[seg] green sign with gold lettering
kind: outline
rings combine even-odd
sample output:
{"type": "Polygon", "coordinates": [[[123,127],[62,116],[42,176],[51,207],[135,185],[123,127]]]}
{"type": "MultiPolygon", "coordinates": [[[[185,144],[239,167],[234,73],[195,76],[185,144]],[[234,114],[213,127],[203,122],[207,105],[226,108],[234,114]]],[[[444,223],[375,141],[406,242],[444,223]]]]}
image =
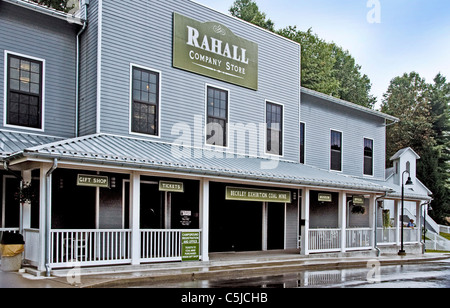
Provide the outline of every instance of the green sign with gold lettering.
{"type": "Polygon", "coordinates": [[[241,86],[255,90],[258,90],[258,44],[237,36],[229,29],[225,26],[216,22],[207,22],[203,23],[176,13],[174,13],[173,40],[173,66],[185,70],[241,86]]]}
{"type": "Polygon", "coordinates": [[[263,202],[286,203],[291,203],[292,200],[290,191],[282,191],[272,190],[258,189],[242,188],[230,187],[226,187],[226,200],[247,201],[263,202]]]}

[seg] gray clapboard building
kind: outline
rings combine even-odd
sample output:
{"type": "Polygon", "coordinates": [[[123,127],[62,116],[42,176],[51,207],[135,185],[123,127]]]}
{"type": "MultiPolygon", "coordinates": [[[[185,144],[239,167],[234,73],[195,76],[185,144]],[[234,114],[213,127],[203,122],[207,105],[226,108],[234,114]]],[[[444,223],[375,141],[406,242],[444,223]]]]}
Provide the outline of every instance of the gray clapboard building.
{"type": "MultiPolygon", "coordinates": [[[[1,0],[0,5],[0,93],[3,103],[0,108],[1,157],[3,161],[1,231],[21,232],[25,238],[25,261],[42,271],[73,266],[74,262],[83,266],[198,260],[206,261],[217,252],[278,250],[302,254],[372,250],[382,246],[396,249],[400,242],[399,202],[401,183],[395,180],[409,166],[410,175],[415,181],[415,156],[402,164],[403,152],[393,159],[397,176],[385,177],[386,126],[398,122],[394,117],[301,87],[301,46],[285,38],[189,0],[146,1],[121,1],[83,0],[76,11],[66,14],[26,0],[1,0]],[[384,225],[383,200],[394,200],[392,225],[384,225]],[[17,198],[20,186],[23,198],[17,198]]],[[[406,191],[405,198],[415,206],[419,218],[422,203],[430,199],[430,192],[417,179],[415,191],[406,191]]],[[[408,231],[408,250],[420,247],[419,226],[408,231]]]]}

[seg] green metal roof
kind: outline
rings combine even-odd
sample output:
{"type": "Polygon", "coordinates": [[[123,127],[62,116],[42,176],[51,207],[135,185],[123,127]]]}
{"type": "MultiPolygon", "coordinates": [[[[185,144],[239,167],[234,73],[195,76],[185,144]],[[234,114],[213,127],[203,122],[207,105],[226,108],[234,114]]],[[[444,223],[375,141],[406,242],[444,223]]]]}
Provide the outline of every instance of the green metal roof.
{"type": "Polygon", "coordinates": [[[6,157],[15,153],[20,152],[27,148],[46,144],[60,140],[64,139],[62,138],[23,133],[3,131],[0,131],[0,160],[2,160],[6,157]]]}
{"type": "Polygon", "coordinates": [[[240,179],[247,179],[285,184],[295,184],[309,186],[346,189],[359,190],[373,192],[385,192],[391,190],[385,186],[349,176],[344,175],[293,162],[272,160],[263,158],[244,156],[207,149],[182,147],[171,144],[140,139],[104,134],[98,134],[78,138],[54,142],[49,144],[31,147],[8,158],[8,160],[13,160],[21,157],[58,159],[62,162],[70,162],[87,163],[114,167],[125,167],[150,171],[166,171],[179,172],[199,176],[216,176],[240,179]]]}

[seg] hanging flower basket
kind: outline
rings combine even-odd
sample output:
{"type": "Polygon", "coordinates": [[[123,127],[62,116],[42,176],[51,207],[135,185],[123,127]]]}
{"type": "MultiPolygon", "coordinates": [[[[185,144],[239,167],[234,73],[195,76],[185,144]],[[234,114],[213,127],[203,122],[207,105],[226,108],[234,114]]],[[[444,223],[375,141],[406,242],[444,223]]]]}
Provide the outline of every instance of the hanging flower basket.
{"type": "Polygon", "coordinates": [[[21,190],[19,187],[19,189],[15,194],[15,200],[19,201],[21,204],[26,203],[30,203],[37,200],[38,196],[38,192],[36,188],[30,183],[24,183],[21,190]]]}
{"type": "Polygon", "coordinates": [[[361,214],[361,215],[365,214],[366,210],[364,206],[360,205],[354,205],[351,210],[352,214],[361,214]]]}

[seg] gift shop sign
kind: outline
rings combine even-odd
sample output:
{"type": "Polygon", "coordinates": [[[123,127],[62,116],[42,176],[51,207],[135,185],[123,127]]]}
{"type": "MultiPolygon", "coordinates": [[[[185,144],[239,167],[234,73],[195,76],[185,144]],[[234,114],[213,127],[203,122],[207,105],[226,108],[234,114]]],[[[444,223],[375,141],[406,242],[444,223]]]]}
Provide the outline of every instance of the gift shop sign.
{"type": "Polygon", "coordinates": [[[203,23],[176,13],[174,13],[173,40],[173,66],[185,70],[234,84],[255,90],[258,90],[258,45],[252,42],[235,35],[225,26],[216,22],[207,22],[203,23]]]}

